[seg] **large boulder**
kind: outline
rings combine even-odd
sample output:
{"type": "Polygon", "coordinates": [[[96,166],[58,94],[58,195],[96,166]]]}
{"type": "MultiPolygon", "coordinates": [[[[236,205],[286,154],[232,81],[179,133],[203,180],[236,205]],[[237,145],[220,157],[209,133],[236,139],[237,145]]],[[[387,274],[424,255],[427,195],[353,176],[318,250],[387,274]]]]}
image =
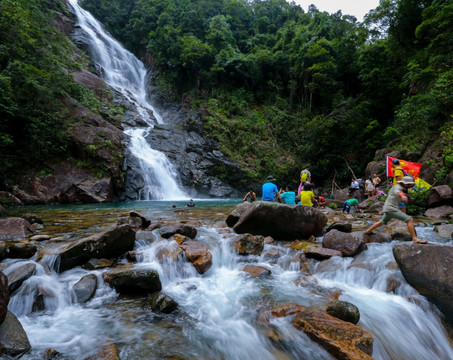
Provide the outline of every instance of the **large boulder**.
{"type": "Polygon", "coordinates": [[[187,238],[178,246],[184,251],[186,259],[191,262],[195,269],[201,274],[202,274],[209,270],[212,265],[212,255],[210,251],[201,243],[193,240],[187,240],[187,238]]]}
{"type": "Polygon", "coordinates": [[[433,218],[437,219],[448,218],[449,215],[453,214],[453,207],[449,205],[444,205],[437,207],[428,209],[423,215],[429,218],[433,218]]]}
{"type": "Polygon", "coordinates": [[[297,329],[302,331],[315,342],[322,346],[337,359],[350,360],[356,359],[367,360],[372,360],[373,340],[371,333],[349,322],[344,321],[323,312],[306,309],[300,313],[291,323],[297,329]]]}
{"type": "Polygon", "coordinates": [[[276,240],[308,239],[312,235],[317,236],[321,235],[327,222],[327,217],[315,208],[304,206],[295,206],[271,202],[256,201],[250,207],[241,217],[233,228],[235,232],[240,234],[247,233],[255,235],[271,236],[276,240]]]}
{"type": "Polygon", "coordinates": [[[428,196],[427,203],[428,208],[438,207],[444,205],[449,205],[453,206],[453,188],[448,185],[441,185],[439,186],[432,187],[428,196]]]}
{"type": "Polygon", "coordinates": [[[2,324],[5,319],[8,309],[8,305],[10,297],[9,294],[8,284],[8,280],[7,276],[3,274],[4,273],[0,271],[0,325],[2,324]]]}
{"type": "Polygon", "coordinates": [[[252,203],[247,202],[243,202],[243,203],[236,205],[235,207],[227,217],[226,222],[227,226],[229,227],[233,227],[238,221],[243,213],[244,213],[249,209],[252,204],[252,203]]]}
{"type": "Polygon", "coordinates": [[[5,355],[15,357],[25,353],[31,349],[31,346],[27,336],[21,324],[14,314],[12,314],[9,310],[4,321],[0,326],[0,356],[5,355]]]}
{"type": "Polygon", "coordinates": [[[9,218],[5,219],[0,219],[0,240],[7,241],[22,241],[28,236],[34,233],[34,230],[29,222],[22,218],[9,218]]]}
{"type": "Polygon", "coordinates": [[[110,230],[106,231],[81,239],[72,242],[62,248],[58,247],[54,249],[54,255],[58,255],[60,260],[58,271],[62,272],[85,263],[92,258],[112,258],[117,257],[128,251],[133,249],[135,238],[135,233],[129,225],[122,225],[110,230]]]}
{"type": "Polygon", "coordinates": [[[350,234],[339,231],[334,229],[328,232],[324,237],[322,243],[323,248],[326,248],[340,251],[343,256],[354,256],[358,254],[367,248],[367,247],[363,240],[354,236],[350,234]]]}
{"type": "Polygon", "coordinates": [[[404,243],[393,246],[393,254],[397,263],[406,281],[412,286],[421,294],[425,296],[436,305],[445,315],[448,322],[453,326],[453,278],[450,271],[453,267],[453,246],[432,244],[420,244],[404,243]]]}
{"type": "Polygon", "coordinates": [[[103,278],[106,283],[120,293],[129,294],[146,294],[162,290],[162,285],[157,271],[149,269],[119,268],[103,274],[103,278]]]}

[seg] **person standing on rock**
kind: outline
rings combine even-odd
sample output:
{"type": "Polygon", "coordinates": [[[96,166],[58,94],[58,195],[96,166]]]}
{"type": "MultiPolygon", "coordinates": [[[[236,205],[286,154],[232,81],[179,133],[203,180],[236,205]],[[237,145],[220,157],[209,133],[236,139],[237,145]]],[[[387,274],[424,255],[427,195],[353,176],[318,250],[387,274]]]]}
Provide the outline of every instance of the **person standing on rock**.
{"type": "Polygon", "coordinates": [[[374,193],[375,197],[379,192],[379,189],[381,181],[381,180],[376,173],[374,173],[372,179],[374,187],[374,193]]]}
{"type": "Polygon", "coordinates": [[[406,214],[400,210],[400,202],[408,202],[408,198],[404,190],[411,188],[415,185],[414,179],[410,176],[404,176],[397,184],[392,187],[384,204],[384,208],[383,209],[384,213],[381,219],[375,223],[365,231],[365,234],[371,234],[373,230],[382,225],[388,223],[392,219],[397,219],[405,222],[414,244],[425,244],[428,242],[417,237],[412,217],[406,214]]]}
{"type": "Polygon", "coordinates": [[[306,165],[304,169],[301,171],[300,176],[300,183],[298,189],[298,193],[299,195],[303,188],[303,187],[306,183],[310,184],[312,179],[311,180],[310,166],[308,165],[306,165]]]}
{"type": "Polygon", "coordinates": [[[372,177],[370,175],[365,182],[365,189],[367,193],[368,197],[366,198],[370,199],[374,198],[374,185],[372,181],[372,177]]]}
{"type": "Polygon", "coordinates": [[[262,185],[262,200],[265,201],[274,201],[279,195],[279,191],[277,187],[274,183],[277,180],[272,177],[274,176],[269,176],[267,177],[267,181],[266,183],[262,185]]]}

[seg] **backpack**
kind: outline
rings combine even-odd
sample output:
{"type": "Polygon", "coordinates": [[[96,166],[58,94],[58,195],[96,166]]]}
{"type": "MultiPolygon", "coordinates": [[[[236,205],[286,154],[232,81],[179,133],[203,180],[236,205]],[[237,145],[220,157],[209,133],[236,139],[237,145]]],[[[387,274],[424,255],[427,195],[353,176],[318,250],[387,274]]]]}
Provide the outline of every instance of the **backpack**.
{"type": "Polygon", "coordinates": [[[300,181],[302,182],[306,182],[308,177],[309,172],[307,170],[303,170],[301,174],[300,181]]]}

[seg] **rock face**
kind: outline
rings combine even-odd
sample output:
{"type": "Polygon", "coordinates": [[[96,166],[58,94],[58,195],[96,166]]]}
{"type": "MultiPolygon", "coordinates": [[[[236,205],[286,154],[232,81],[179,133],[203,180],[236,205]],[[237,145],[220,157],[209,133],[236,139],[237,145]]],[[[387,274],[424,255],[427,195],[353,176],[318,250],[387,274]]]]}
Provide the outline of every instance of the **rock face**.
{"type": "Polygon", "coordinates": [[[345,233],[334,229],[329,232],[324,236],[322,244],[323,247],[326,248],[340,251],[343,256],[354,256],[358,254],[367,248],[365,244],[362,239],[357,238],[350,234],[345,233]]]}
{"type": "Polygon", "coordinates": [[[10,300],[8,285],[8,278],[0,270],[0,326],[3,322],[7,314],[8,308],[9,298],[10,300]]]}
{"type": "Polygon", "coordinates": [[[314,341],[321,345],[331,354],[337,359],[348,360],[358,359],[365,360],[372,360],[371,356],[373,349],[373,337],[368,331],[348,322],[343,321],[320,311],[311,311],[307,309],[299,314],[292,323],[295,328],[302,331],[306,334],[314,341]]]}
{"type": "Polygon", "coordinates": [[[425,244],[421,245],[411,244],[398,244],[393,247],[393,254],[406,281],[420,293],[432,301],[445,315],[448,322],[453,325],[453,303],[451,300],[453,297],[453,278],[451,275],[451,271],[453,264],[453,247],[447,245],[425,244]]]}
{"type": "Polygon", "coordinates": [[[104,281],[120,293],[129,294],[146,294],[161,290],[162,286],[157,271],[146,269],[122,269],[120,268],[103,274],[104,281]]]}
{"type": "Polygon", "coordinates": [[[0,326],[0,355],[18,356],[25,353],[31,349],[31,345],[30,344],[27,336],[21,324],[18,320],[15,315],[8,311],[8,312],[4,321],[0,326]]]}
{"type": "Polygon", "coordinates": [[[122,225],[111,230],[99,233],[70,243],[62,248],[57,248],[54,254],[59,255],[60,263],[58,271],[62,272],[76,266],[83,264],[92,258],[112,258],[117,257],[128,251],[133,249],[135,238],[135,233],[129,225],[122,225]]]}
{"type": "Polygon", "coordinates": [[[317,210],[313,208],[305,206],[294,206],[271,202],[255,201],[246,212],[242,214],[239,220],[233,228],[235,232],[240,234],[247,233],[255,235],[271,236],[276,240],[308,239],[311,235],[320,236],[327,222],[326,216],[317,210]]]}
{"type": "Polygon", "coordinates": [[[0,219],[0,240],[7,241],[19,241],[24,240],[28,236],[34,233],[34,231],[29,222],[22,218],[9,218],[7,219],[0,219]]]}

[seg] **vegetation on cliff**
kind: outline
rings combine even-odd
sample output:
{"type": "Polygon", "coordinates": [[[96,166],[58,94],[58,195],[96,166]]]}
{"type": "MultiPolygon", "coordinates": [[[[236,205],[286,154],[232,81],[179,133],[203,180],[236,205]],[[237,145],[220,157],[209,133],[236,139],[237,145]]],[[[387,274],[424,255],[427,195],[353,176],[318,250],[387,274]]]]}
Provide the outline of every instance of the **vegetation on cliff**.
{"type": "Polygon", "coordinates": [[[317,179],[331,177],[336,173],[338,179],[347,180],[350,175],[346,162],[360,175],[376,150],[391,143],[393,147],[421,154],[437,138],[444,154],[439,160],[437,180],[441,182],[453,168],[451,139],[453,98],[452,85],[452,49],[453,4],[443,0],[382,0],[377,8],[370,12],[363,23],[358,23],[355,18],[338,12],[330,15],[312,6],[305,13],[300,7],[282,0],[205,0],[169,1],[83,0],[81,4],[102,21],[111,33],[138,55],[149,60],[157,71],[159,85],[179,99],[183,98],[202,114],[207,132],[219,142],[222,151],[241,162],[249,170],[244,182],[259,182],[270,173],[282,180],[294,182],[303,164],[310,163],[317,179]]]}

